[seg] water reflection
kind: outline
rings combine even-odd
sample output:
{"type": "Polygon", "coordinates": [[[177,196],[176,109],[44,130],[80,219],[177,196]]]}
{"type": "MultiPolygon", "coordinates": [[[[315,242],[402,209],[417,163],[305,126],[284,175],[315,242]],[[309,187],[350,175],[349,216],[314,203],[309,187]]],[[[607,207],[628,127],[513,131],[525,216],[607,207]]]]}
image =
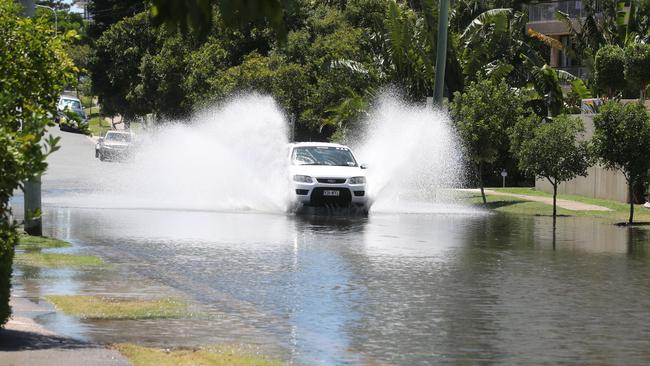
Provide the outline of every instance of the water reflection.
{"type": "MultiPolygon", "coordinates": [[[[112,273],[94,277],[90,274],[70,275],[55,291],[85,293],[129,293],[162,294],[189,297],[201,311],[202,317],[175,321],[89,322],[75,331],[106,342],[131,340],[155,345],[242,342],[273,348],[287,360],[307,364],[391,364],[488,363],[505,364],[551,363],[644,364],[650,361],[646,345],[650,338],[650,275],[647,256],[648,230],[618,227],[584,218],[559,218],[554,241],[550,218],[495,215],[425,215],[379,214],[353,219],[236,213],[48,208],[46,224],[51,235],[74,241],[84,251],[98,253],[114,265],[112,273]],[[169,327],[183,334],[181,339],[169,327]]],[[[24,286],[24,291],[42,297],[41,289],[24,286]]],[[[23,272],[25,280],[45,274],[23,272]]],[[[59,278],[65,274],[48,274],[59,278]]]]}

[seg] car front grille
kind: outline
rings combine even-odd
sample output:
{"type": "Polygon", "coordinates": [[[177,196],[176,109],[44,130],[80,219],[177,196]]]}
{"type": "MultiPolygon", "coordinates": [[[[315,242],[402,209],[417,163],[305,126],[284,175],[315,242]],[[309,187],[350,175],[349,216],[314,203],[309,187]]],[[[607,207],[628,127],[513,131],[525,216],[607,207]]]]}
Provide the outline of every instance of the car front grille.
{"type": "Polygon", "coordinates": [[[310,204],[314,206],[319,206],[332,205],[346,207],[350,205],[352,199],[352,195],[349,189],[345,188],[331,188],[317,187],[313,189],[310,199],[310,204]],[[330,191],[332,190],[339,191],[339,196],[325,196],[323,191],[330,191]]]}
{"type": "Polygon", "coordinates": [[[317,178],[317,181],[320,183],[331,184],[339,184],[346,183],[344,182],[348,179],[342,178],[317,178]]]}

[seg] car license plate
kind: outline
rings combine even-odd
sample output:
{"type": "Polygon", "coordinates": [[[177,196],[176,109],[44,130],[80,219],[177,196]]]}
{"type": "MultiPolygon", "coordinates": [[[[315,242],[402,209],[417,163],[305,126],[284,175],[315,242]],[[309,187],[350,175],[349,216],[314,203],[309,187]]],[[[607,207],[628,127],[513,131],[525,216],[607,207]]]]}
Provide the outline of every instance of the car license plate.
{"type": "Polygon", "coordinates": [[[338,196],[340,195],[340,191],[336,190],[324,190],[323,192],[323,196],[339,197],[338,196]]]}

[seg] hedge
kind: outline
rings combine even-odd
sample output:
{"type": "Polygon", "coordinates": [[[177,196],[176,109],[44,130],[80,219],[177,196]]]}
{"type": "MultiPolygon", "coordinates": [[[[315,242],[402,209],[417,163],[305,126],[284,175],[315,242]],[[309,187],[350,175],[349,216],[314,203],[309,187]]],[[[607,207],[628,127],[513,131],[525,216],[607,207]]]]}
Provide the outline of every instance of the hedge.
{"type": "Polygon", "coordinates": [[[12,265],[14,254],[14,249],[18,239],[17,235],[14,229],[9,227],[0,227],[0,327],[6,323],[11,314],[11,310],[9,304],[11,283],[12,265]]]}

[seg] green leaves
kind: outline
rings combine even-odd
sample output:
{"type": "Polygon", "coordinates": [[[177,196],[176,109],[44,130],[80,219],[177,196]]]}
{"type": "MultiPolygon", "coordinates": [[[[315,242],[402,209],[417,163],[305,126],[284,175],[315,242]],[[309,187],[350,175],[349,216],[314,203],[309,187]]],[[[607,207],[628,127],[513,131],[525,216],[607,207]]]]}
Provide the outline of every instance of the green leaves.
{"type": "Polygon", "coordinates": [[[634,44],[625,48],[625,77],[633,87],[640,91],[640,97],[645,100],[645,90],[650,84],[650,44],[634,44]]]}
{"type": "Polygon", "coordinates": [[[284,10],[294,6],[294,0],[170,0],[151,0],[151,13],[155,24],[165,24],[174,30],[178,27],[184,32],[191,30],[202,39],[207,35],[213,24],[213,6],[219,9],[221,18],[227,26],[235,28],[255,21],[266,20],[281,40],[286,40],[287,30],[283,21],[284,10]]]}
{"type": "Polygon", "coordinates": [[[457,132],[462,142],[467,156],[475,164],[494,162],[498,157],[499,150],[504,146],[508,146],[508,136],[506,132],[521,115],[530,112],[523,109],[523,98],[513,90],[502,80],[498,82],[488,79],[485,79],[472,83],[466,88],[464,93],[457,92],[451,105],[451,111],[457,132]]]}
{"type": "Polygon", "coordinates": [[[600,92],[605,92],[608,97],[612,98],[615,94],[624,89],[626,85],[626,81],[624,73],[625,67],[625,55],[623,50],[619,46],[611,45],[607,45],[600,48],[596,54],[594,66],[596,87],[600,92]]]}
{"type": "Polygon", "coordinates": [[[519,169],[529,175],[549,180],[554,185],[574,178],[578,176],[586,176],[587,170],[591,163],[588,142],[577,140],[578,135],[584,131],[584,127],[580,119],[566,115],[560,115],[554,119],[543,122],[534,114],[520,119],[510,131],[511,150],[518,162],[519,169]]]}
{"type": "Polygon", "coordinates": [[[498,8],[485,11],[479,15],[468,25],[460,36],[461,40],[466,46],[479,41],[489,32],[496,34],[502,34],[507,32],[509,27],[509,21],[512,14],[512,9],[508,8],[498,8]]]}
{"type": "Polygon", "coordinates": [[[595,150],[602,164],[611,169],[617,169],[623,172],[628,179],[635,179],[644,176],[650,168],[650,143],[650,118],[644,105],[640,103],[631,103],[623,104],[611,100],[600,108],[600,113],[594,117],[595,132],[593,137],[595,150]]]}
{"type": "Polygon", "coordinates": [[[647,181],[650,164],[650,143],[650,116],[643,103],[632,103],[622,104],[616,101],[609,101],[600,108],[600,113],[594,117],[595,132],[593,137],[594,151],[599,160],[606,168],[620,170],[627,180],[630,194],[630,214],[629,223],[633,223],[633,188],[635,184],[647,181]]]}
{"type": "Polygon", "coordinates": [[[51,116],[55,115],[58,98],[64,87],[74,81],[73,70],[74,66],[64,53],[64,37],[54,38],[52,27],[43,20],[18,18],[19,9],[12,1],[1,0],[0,5],[0,95],[0,325],[5,322],[9,314],[8,301],[13,248],[17,238],[11,211],[8,202],[15,189],[21,187],[21,182],[41,175],[47,167],[45,160],[46,156],[57,148],[57,140],[51,137],[42,142],[47,127],[51,122],[51,116]]]}

